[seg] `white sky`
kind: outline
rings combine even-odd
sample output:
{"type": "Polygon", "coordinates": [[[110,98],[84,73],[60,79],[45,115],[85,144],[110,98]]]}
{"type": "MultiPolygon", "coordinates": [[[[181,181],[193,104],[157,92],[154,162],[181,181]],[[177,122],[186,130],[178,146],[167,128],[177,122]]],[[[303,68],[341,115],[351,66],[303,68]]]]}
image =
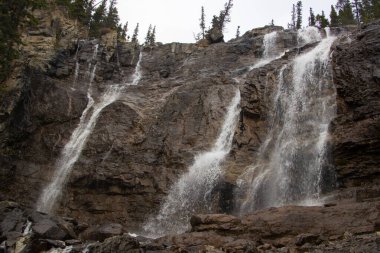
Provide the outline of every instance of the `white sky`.
{"type": "MultiPolygon", "coordinates": [[[[149,24],[156,25],[156,41],[165,43],[176,42],[194,42],[194,35],[200,31],[199,24],[199,20],[201,13],[201,6],[204,6],[206,18],[206,27],[210,26],[212,15],[219,15],[220,10],[224,9],[224,4],[228,0],[118,0],[118,8],[120,19],[124,24],[127,20],[129,24],[129,30],[128,35],[132,36],[136,23],[140,23],[139,42],[144,43],[149,24]]],[[[240,35],[244,34],[246,31],[269,24],[273,18],[275,25],[280,25],[286,28],[287,25],[290,21],[292,4],[297,2],[297,0],[233,0],[234,5],[231,14],[231,22],[227,24],[225,32],[225,41],[235,37],[237,26],[240,26],[240,35]]],[[[336,0],[303,0],[303,26],[307,26],[307,20],[309,16],[309,8],[312,7],[315,15],[324,10],[327,17],[329,16],[331,4],[335,4],[336,0]]]]}

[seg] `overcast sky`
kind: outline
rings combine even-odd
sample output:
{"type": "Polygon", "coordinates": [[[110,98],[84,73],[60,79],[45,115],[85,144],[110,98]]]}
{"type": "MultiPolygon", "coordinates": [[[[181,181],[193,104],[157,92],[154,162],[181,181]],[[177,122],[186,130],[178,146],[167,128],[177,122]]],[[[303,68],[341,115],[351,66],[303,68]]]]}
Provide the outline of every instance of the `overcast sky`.
{"type": "MultiPolygon", "coordinates": [[[[207,26],[211,23],[211,19],[213,15],[218,15],[220,11],[224,8],[224,4],[228,0],[118,0],[118,5],[119,15],[122,23],[129,22],[129,30],[128,34],[131,36],[136,25],[136,23],[140,23],[139,41],[143,42],[149,26],[149,24],[156,25],[156,41],[167,43],[174,42],[194,42],[194,35],[200,31],[199,24],[199,20],[201,13],[201,6],[204,6],[207,26]]],[[[231,22],[226,26],[225,35],[226,40],[235,37],[237,26],[240,26],[241,35],[253,28],[264,26],[270,23],[273,18],[275,25],[280,25],[286,27],[290,21],[292,4],[297,2],[297,0],[233,0],[234,5],[231,14],[231,22]]],[[[324,10],[327,18],[330,12],[330,8],[331,4],[335,4],[336,0],[303,0],[303,15],[304,19],[303,26],[307,26],[307,19],[309,16],[309,8],[312,7],[315,14],[319,13],[324,10]]]]}

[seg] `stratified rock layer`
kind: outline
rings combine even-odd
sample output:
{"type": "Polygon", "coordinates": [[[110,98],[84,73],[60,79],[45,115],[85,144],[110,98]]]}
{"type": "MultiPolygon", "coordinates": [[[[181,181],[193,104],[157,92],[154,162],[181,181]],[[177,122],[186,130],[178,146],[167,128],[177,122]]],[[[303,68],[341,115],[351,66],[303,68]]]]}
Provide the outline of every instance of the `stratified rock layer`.
{"type": "MultiPolygon", "coordinates": [[[[233,212],[234,198],[232,193],[238,177],[253,160],[268,131],[270,100],[276,88],[280,69],[300,53],[312,49],[316,43],[298,48],[296,33],[276,27],[252,30],[237,40],[209,45],[182,44],[178,43],[142,48],[132,43],[113,44],[113,34],[108,34],[102,41],[72,41],[72,33],[63,39],[67,45],[52,53],[52,35],[43,27],[30,35],[46,37],[44,48],[50,49],[46,55],[37,54],[35,37],[25,41],[31,56],[39,60],[27,66],[9,81],[6,91],[1,93],[0,118],[0,200],[15,200],[32,209],[42,190],[51,180],[57,159],[78,123],[88,101],[87,95],[91,71],[97,66],[92,87],[94,100],[98,99],[108,86],[115,83],[130,83],[141,51],[143,55],[141,66],[142,78],[137,86],[128,86],[117,101],[103,110],[70,176],[65,189],[58,203],[57,214],[73,217],[79,221],[88,223],[89,227],[83,238],[105,238],[111,235],[119,235],[115,240],[109,239],[95,246],[97,252],[108,251],[121,252],[125,249],[169,252],[192,251],[220,252],[229,250],[233,252],[253,252],[293,247],[300,249],[331,252],[346,252],[353,244],[354,250],[371,252],[377,242],[380,191],[375,187],[380,183],[379,156],[380,123],[379,119],[380,45],[380,23],[374,23],[338,39],[332,49],[332,72],[337,91],[338,115],[332,124],[329,146],[333,163],[329,169],[338,179],[337,185],[330,181],[328,198],[335,203],[329,207],[285,207],[264,210],[242,218],[225,215],[194,216],[192,220],[193,231],[182,235],[165,237],[142,247],[137,241],[121,233],[137,230],[147,217],[156,213],[163,198],[172,184],[192,162],[196,154],[209,149],[216,138],[228,105],[237,87],[242,91],[242,114],[234,137],[233,148],[223,165],[225,172],[223,179],[213,193],[219,201],[212,212],[233,212]],[[263,36],[274,29],[278,31],[277,47],[279,58],[260,68],[250,69],[263,55],[263,36]]],[[[34,231],[42,235],[51,228],[57,236],[48,240],[76,240],[76,236],[61,233],[49,219],[34,231]]],[[[20,208],[7,207],[20,222],[9,228],[11,240],[20,235],[26,216],[20,208]]],[[[78,231],[83,232],[88,225],[83,225],[78,231]]],[[[40,24],[49,25],[46,20],[40,24]]]]}
{"type": "Polygon", "coordinates": [[[378,185],[380,181],[380,101],[379,97],[380,93],[380,31],[379,33],[380,22],[368,26],[358,31],[347,37],[342,37],[335,47],[333,55],[333,62],[334,80],[337,89],[338,115],[335,121],[332,129],[333,141],[332,154],[334,158],[334,163],[339,181],[343,187],[378,185]]]}

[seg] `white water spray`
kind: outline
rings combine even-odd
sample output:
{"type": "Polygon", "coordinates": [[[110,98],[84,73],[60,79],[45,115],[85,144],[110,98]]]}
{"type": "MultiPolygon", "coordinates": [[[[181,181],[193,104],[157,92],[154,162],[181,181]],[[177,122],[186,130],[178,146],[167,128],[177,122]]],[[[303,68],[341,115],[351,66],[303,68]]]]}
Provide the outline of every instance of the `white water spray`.
{"type": "Polygon", "coordinates": [[[23,232],[23,236],[26,236],[32,232],[32,222],[28,219],[24,230],[23,232]]]}
{"type": "Polygon", "coordinates": [[[200,154],[194,158],[194,162],[190,167],[187,173],[181,176],[179,180],[172,186],[167,197],[161,207],[158,215],[147,222],[144,226],[145,234],[150,237],[158,237],[167,234],[177,234],[188,230],[190,216],[196,212],[202,211],[207,212],[211,211],[212,197],[212,191],[223,173],[221,164],[231,149],[235,129],[240,111],[239,102],[240,104],[240,92],[238,89],[230,104],[219,135],[211,150],[200,154]]]}
{"type": "Polygon", "coordinates": [[[298,44],[299,46],[312,43],[318,42],[322,40],[322,36],[318,28],[313,26],[309,26],[309,27],[302,29],[298,30],[297,35],[298,44]]]}
{"type": "MultiPolygon", "coordinates": [[[[246,172],[239,178],[238,183],[240,189],[237,193],[242,201],[238,208],[241,215],[255,210],[273,206],[279,206],[287,204],[293,204],[316,203],[321,191],[322,175],[322,170],[326,162],[326,143],[328,136],[328,128],[331,121],[335,116],[336,106],[335,89],[331,80],[329,60],[330,48],[335,39],[334,37],[326,37],[314,49],[297,57],[291,66],[285,66],[280,70],[277,92],[273,98],[270,129],[258,153],[255,164],[248,168],[246,172]],[[290,72],[289,67],[293,67],[290,72]]],[[[303,32],[301,37],[306,41],[313,41],[316,37],[312,32],[309,39],[303,32]]]]}
{"type": "Polygon", "coordinates": [[[262,67],[268,64],[274,60],[278,59],[284,56],[285,52],[278,53],[276,49],[277,49],[276,45],[278,36],[278,33],[279,32],[275,31],[264,35],[263,44],[263,57],[255,64],[249,67],[249,71],[253,70],[254,69],[262,67]]]}
{"type": "Polygon", "coordinates": [[[52,212],[56,202],[60,195],[73,166],[78,159],[89,137],[96,125],[97,120],[101,112],[104,108],[117,100],[125,86],[138,84],[141,76],[141,71],[140,62],[142,59],[142,53],[140,53],[139,61],[136,67],[134,77],[131,83],[121,85],[117,84],[111,85],[95,103],[91,93],[93,79],[94,79],[96,68],[96,64],[91,74],[88,92],[88,102],[87,106],[83,112],[78,125],[72,134],[69,141],[65,146],[55,166],[56,170],[53,176],[53,180],[43,191],[37,203],[37,210],[48,213],[52,212]]]}

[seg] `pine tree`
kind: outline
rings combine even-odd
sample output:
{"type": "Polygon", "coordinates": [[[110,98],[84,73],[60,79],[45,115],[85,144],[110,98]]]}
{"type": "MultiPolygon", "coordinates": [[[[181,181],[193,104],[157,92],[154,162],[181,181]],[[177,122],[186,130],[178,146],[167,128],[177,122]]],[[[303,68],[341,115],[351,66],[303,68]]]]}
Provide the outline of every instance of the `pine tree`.
{"type": "Polygon", "coordinates": [[[338,16],[340,25],[350,25],[355,24],[355,20],[354,17],[350,0],[339,0],[337,4],[337,8],[339,11],[339,12],[338,16]]]}
{"type": "Polygon", "coordinates": [[[373,20],[378,19],[380,18],[380,0],[371,0],[372,12],[372,18],[373,20]]]}
{"type": "Polygon", "coordinates": [[[115,0],[110,0],[110,3],[108,9],[107,15],[105,19],[105,27],[112,28],[110,29],[115,29],[118,25],[119,21],[119,17],[117,7],[116,8],[117,1],[115,0]]]}
{"type": "Polygon", "coordinates": [[[220,23],[219,18],[215,15],[213,15],[212,22],[211,21],[212,29],[214,28],[217,29],[220,27],[220,23]]]}
{"type": "Polygon", "coordinates": [[[202,39],[205,39],[205,28],[206,30],[205,21],[205,17],[204,8],[202,5],[201,10],[201,14],[200,23],[201,33],[202,39]]]}
{"type": "Polygon", "coordinates": [[[150,35],[150,46],[154,46],[156,41],[156,26],[154,26],[150,35]]]}
{"type": "Polygon", "coordinates": [[[291,18],[291,22],[289,28],[293,30],[296,29],[296,7],[294,3],[292,6],[291,18]]]}
{"type": "Polygon", "coordinates": [[[371,0],[362,0],[360,12],[360,15],[363,23],[368,23],[373,20],[373,10],[371,2],[371,0]]]}
{"type": "Polygon", "coordinates": [[[219,27],[217,27],[221,30],[219,31],[223,31],[227,22],[228,24],[231,20],[230,18],[231,10],[233,6],[233,2],[232,0],[228,0],[228,1],[224,6],[224,10],[221,11],[218,20],[219,18],[219,27]]]}
{"type": "Polygon", "coordinates": [[[331,5],[330,20],[330,27],[335,27],[339,26],[339,20],[338,15],[333,5],[331,5]]]}
{"type": "Polygon", "coordinates": [[[236,33],[236,37],[234,38],[238,39],[240,36],[240,26],[238,26],[237,29],[236,33]]]}
{"type": "Polygon", "coordinates": [[[150,24],[148,29],[147,34],[145,38],[145,45],[150,45],[151,34],[152,30],[152,25],[150,24]]]}
{"type": "Polygon", "coordinates": [[[91,18],[92,11],[94,7],[94,0],[72,0],[74,1],[61,0],[60,3],[66,2],[65,5],[68,6],[69,11],[69,15],[73,18],[77,19],[79,22],[85,25],[89,25],[91,18]]]}
{"type": "Polygon", "coordinates": [[[89,32],[90,36],[95,37],[99,37],[100,35],[100,30],[104,25],[106,14],[106,6],[107,0],[102,0],[99,5],[96,9],[92,17],[92,19],[90,25],[90,30],[89,32]]]}
{"type": "Polygon", "coordinates": [[[139,24],[138,22],[134,30],[134,32],[132,38],[132,42],[134,43],[138,43],[138,38],[139,28],[139,24]]]}
{"type": "Polygon", "coordinates": [[[325,14],[323,10],[320,16],[319,13],[316,17],[316,22],[317,22],[319,27],[321,28],[325,28],[325,27],[329,26],[329,22],[325,16],[325,14]]]}
{"type": "Polygon", "coordinates": [[[357,0],[353,0],[352,7],[353,7],[353,11],[355,15],[355,19],[358,25],[360,25],[361,21],[361,14],[360,16],[362,5],[361,1],[357,0]]]}
{"type": "Polygon", "coordinates": [[[309,22],[309,26],[315,26],[316,22],[314,13],[313,12],[312,8],[310,8],[310,13],[309,22]]]}
{"type": "Polygon", "coordinates": [[[122,30],[121,34],[121,38],[124,40],[127,40],[128,24],[128,20],[123,27],[122,30]]]}
{"type": "Polygon", "coordinates": [[[298,1],[296,7],[297,18],[296,21],[296,29],[301,29],[302,27],[302,1],[298,1]]]}

